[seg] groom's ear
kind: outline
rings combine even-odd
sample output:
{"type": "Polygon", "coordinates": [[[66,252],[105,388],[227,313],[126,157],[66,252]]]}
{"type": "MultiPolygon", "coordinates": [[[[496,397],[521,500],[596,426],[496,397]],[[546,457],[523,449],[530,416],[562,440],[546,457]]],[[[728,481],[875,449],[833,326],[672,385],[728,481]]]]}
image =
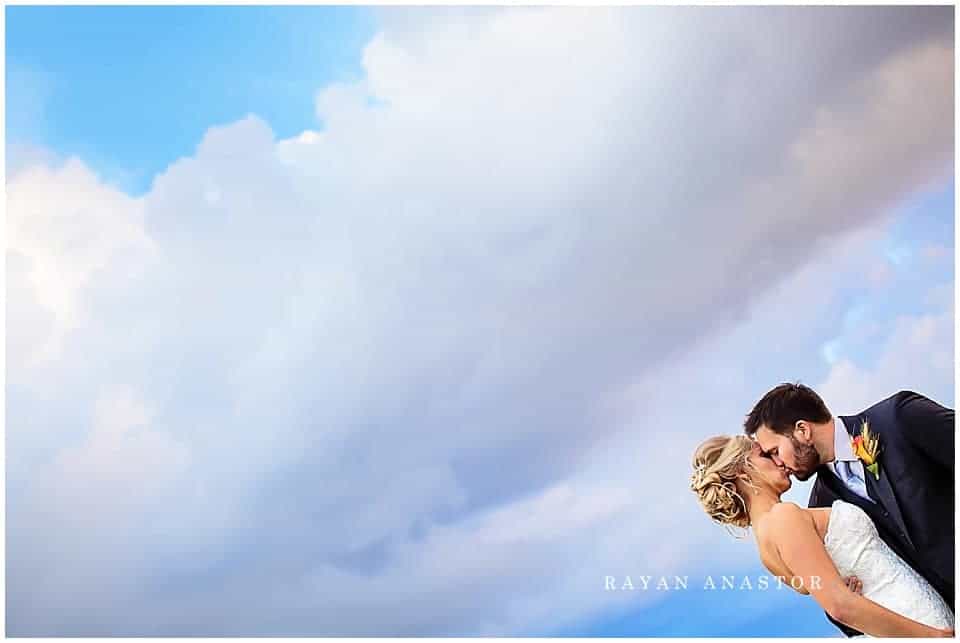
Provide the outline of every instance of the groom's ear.
{"type": "Polygon", "coordinates": [[[794,426],[794,433],[797,437],[805,439],[812,439],[812,431],[810,425],[806,421],[802,420],[798,420],[794,426]]]}

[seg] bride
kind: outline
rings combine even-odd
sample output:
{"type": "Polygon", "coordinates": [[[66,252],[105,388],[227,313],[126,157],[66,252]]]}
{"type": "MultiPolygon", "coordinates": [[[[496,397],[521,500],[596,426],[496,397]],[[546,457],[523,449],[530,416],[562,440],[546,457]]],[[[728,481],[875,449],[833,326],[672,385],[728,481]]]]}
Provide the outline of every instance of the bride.
{"type": "Polygon", "coordinates": [[[856,505],[838,500],[829,508],[807,509],[780,499],[792,485],[787,473],[763,453],[757,444],[745,435],[712,437],[703,442],[694,454],[691,486],[703,508],[714,521],[726,525],[752,528],[762,563],[772,574],[785,578],[800,593],[811,595],[832,618],[865,634],[881,637],[954,637],[954,617],[951,609],[927,581],[893,552],[882,540],[869,516],[856,505]],[[862,582],[862,595],[850,590],[841,577],[853,575],[862,582]]]}

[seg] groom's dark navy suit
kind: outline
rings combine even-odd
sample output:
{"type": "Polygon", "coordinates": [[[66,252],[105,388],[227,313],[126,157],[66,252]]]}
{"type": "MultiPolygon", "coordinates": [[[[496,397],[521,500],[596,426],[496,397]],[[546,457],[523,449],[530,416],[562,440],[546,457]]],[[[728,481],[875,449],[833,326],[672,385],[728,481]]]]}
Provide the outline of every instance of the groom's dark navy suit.
{"type": "MultiPolygon", "coordinates": [[[[906,562],[920,572],[954,610],[954,442],[955,426],[954,411],[912,391],[902,391],[855,415],[839,417],[851,437],[860,434],[862,420],[868,420],[871,433],[878,436],[881,448],[878,480],[871,472],[864,470],[868,495],[877,502],[872,504],[852,491],[826,466],[819,466],[809,500],[808,507],[828,507],[837,499],[856,504],[872,518],[882,539],[906,562]]],[[[830,618],[849,637],[860,633],[830,618]]]]}

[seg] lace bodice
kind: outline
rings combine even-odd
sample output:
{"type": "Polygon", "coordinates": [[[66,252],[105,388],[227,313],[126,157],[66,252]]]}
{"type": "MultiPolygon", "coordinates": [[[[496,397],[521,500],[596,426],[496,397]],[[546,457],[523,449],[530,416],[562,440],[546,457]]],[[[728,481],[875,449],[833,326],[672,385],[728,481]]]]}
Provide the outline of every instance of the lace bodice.
{"type": "Polygon", "coordinates": [[[842,576],[855,575],[861,580],[863,596],[899,614],[933,627],[941,628],[954,627],[954,616],[952,610],[930,584],[891,549],[881,538],[871,518],[859,506],[837,499],[833,504],[824,540],[825,548],[842,576]]]}

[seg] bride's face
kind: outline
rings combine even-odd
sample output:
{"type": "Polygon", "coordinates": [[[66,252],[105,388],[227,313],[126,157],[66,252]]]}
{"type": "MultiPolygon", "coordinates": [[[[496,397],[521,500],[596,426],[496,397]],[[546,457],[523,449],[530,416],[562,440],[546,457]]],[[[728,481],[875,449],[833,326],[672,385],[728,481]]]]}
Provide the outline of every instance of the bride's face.
{"type": "Polygon", "coordinates": [[[798,437],[799,431],[789,436],[778,433],[763,424],[757,432],[756,440],[766,457],[770,457],[776,465],[784,467],[788,473],[803,481],[809,479],[815,472],[820,463],[820,455],[809,435],[798,437]]]}
{"type": "Polygon", "coordinates": [[[765,454],[758,443],[754,442],[748,461],[752,464],[748,473],[756,486],[761,487],[766,486],[779,495],[790,489],[792,482],[786,469],[778,464],[770,457],[765,454]]]}

